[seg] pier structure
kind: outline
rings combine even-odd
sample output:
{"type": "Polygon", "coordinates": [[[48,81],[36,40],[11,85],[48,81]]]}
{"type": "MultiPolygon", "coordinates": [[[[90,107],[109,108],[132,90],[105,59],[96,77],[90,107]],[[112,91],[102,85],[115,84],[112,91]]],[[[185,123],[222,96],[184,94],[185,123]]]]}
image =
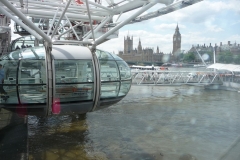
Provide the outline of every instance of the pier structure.
{"type": "Polygon", "coordinates": [[[212,84],[222,84],[223,82],[223,77],[220,76],[217,72],[211,71],[175,71],[163,70],[165,71],[159,70],[160,71],[154,70],[133,70],[131,71],[132,75],[132,84],[139,85],[183,85],[181,84],[197,85],[202,86],[212,84]]]}

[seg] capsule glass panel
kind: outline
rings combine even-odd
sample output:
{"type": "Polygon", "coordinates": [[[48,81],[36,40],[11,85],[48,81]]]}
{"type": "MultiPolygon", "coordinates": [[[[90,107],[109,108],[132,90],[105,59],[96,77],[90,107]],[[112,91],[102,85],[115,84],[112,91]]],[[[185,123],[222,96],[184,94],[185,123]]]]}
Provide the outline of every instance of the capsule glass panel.
{"type": "MultiPolygon", "coordinates": [[[[101,82],[101,97],[99,97],[103,100],[109,98],[114,98],[125,96],[128,92],[130,88],[131,84],[131,74],[130,69],[127,64],[126,62],[125,62],[119,57],[113,54],[100,50],[96,50],[96,54],[99,59],[100,66],[101,82]]],[[[115,100],[118,101],[118,99],[115,100]]]]}
{"type": "MultiPolygon", "coordinates": [[[[4,60],[3,65],[3,69],[5,74],[4,75],[4,83],[2,84],[3,86],[4,91],[6,92],[9,97],[6,101],[3,97],[1,97],[0,102],[2,104],[17,104],[19,103],[17,94],[17,90],[16,86],[17,82],[17,76],[18,64],[18,60],[11,59],[13,60],[7,59],[9,60],[4,60]]],[[[3,94],[2,92],[1,94],[3,94]]]]}
{"type": "Polygon", "coordinates": [[[113,56],[109,53],[105,51],[100,50],[96,50],[96,52],[95,52],[98,58],[99,59],[110,60],[114,60],[113,56]]]}
{"type": "Polygon", "coordinates": [[[101,81],[118,81],[120,80],[119,75],[119,70],[117,65],[115,61],[111,60],[100,60],[101,81]]]}
{"type": "Polygon", "coordinates": [[[122,96],[126,96],[129,91],[131,87],[131,83],[133,82],[129,81],[122,81],[121,84],[120,90],[118,96],[121,97],[122,96]]]}
{"type": "Polygon", "coordinates": [[[43,46],[43,42],[35,41],[35,37],[30,35],[31,36],[26,36],[18,38],[12,41],[11,46],[11,51],[14,51],[19,49],[30,48],[35,46],[35,45],[39,46],[43,46]]]}
{"type": "Polygon", "coordinates": [[[37,59],[38,60],[28,59],[24,59],[20,61],[19,66],[18,74],[19,94],[20,100],[22,104],[33,103],[46,103],[46,98],[47,100],[46,93],[46,78],[44,74],[45,74],[45,60],[37,59]]]}
{"type": "Polygon", "coordinates": [[[101,98],[108,98],[117,97],[119,90],[119,84],[121,83],[117,82],[110,82],[106,83],[102,83],[101,86],[101,98]]]}
{"type": "Polygon", "coordinates": [[[93,83],[93,74],[92,61],[90,60],[55,60],[54,64],[55,66],[55,98],[60,100],[61,103],[68,102],[73,102],[87,100],[92,100],[93,98],[93,90],[94,92],[93,83]]]}
{"type": "Polygon", "coordinates": [[[1,98],[1,104],[27,104],[31,103],[42,104],[46,104],[46,80],[45,57],[45,49],[42,47],[37,47],[35,48],[27,48],[18,50],[10,53],[6,56],[4,56],[1,63],[3,64],[4,68],[3,68],[5,73],[4,76],[4,81],[3,88],[7,93],[8,99],[1,98]]]}
{"type": "Polygon", "coordinates": [[[129,68],[129,67],[125,61],[116,61],[118,65],[120,72],[121,80],[127,80],[131,79],[131,72],[129,68]]]}
{"type": "MultiPolygon", "coordinates": [[[[108,98],[117,97],[119,90],[120,81],[119,74],[119,70],[117,64],[114,60],[109,60],[110,58],[106,59],[101,59],[99,60],[100,64],[100,69],[101,83],[102,81],[101,88],[101,97],[99,98],[108,98]]],[[[107,55],[106,53],[105,55],[107,55]]]]}

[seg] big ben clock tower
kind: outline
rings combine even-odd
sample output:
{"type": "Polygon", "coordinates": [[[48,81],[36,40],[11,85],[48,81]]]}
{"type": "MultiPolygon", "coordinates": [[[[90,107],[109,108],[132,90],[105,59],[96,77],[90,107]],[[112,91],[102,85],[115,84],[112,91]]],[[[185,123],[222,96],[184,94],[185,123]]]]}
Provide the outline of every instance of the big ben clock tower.
{"type": "Polygon", "coordinates": [[[175,30],[175,32],[173,36],[173,49],[172,53],[175,61],[176,59],[177,61],[177,58],[181,51],[181,33],[180,35],[178,24],[175,30]]]}

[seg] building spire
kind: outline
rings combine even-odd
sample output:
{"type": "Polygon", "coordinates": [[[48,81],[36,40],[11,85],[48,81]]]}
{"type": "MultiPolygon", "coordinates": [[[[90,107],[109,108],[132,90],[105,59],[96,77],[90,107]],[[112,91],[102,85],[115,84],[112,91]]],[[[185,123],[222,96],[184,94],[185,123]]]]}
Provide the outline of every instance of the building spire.
{"type": "Polygon", "coordinates": [[[157,45],[157,51],[156,51],[158,55],[159,53],[159,47],[157,45]]]}
{"type": "Polygon", "coordinates": [[[142,51],[141,41],[139,37],[138,51],[142,51]]]}
{"type": "Polygon", "coordinates": [[[177,25],[175,30],[175,34],[173,35],[180,35],[178,24],[177,25]]]}

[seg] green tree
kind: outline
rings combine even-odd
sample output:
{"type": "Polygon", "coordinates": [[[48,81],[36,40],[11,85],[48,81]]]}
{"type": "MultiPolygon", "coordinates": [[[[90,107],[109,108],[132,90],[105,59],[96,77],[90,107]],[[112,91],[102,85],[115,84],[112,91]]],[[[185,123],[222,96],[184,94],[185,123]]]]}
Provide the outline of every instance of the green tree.
{"type": "Polygon", "coordinates": [[[236,58],[234,58],[234,63],[236,64],[240,64],[240,53],[239,56],[238,54],[236,58]]]}
{"type": "Polygon", "coordinates": [[[183,60],[184,54],[182,53],[177,54],[177,55],[176,59],[177,57],[176,61],[178,62],[182,62],[183,60]]]}
{"type": "Polygon", "coordinates": [[[233,54],[230,52],[226,52],[225,55],[225,62],[228,63],[232,63],[233,61],[233,54]]]}
{"type": "Polygon", "coordinates": [[[234,61],[233,56],[233,54],[229,51],[223,51],[225,52],[220,52],[219,55],[219,62],[222,63],[232,63],[234,61]]]}
{"type": "Polygon", "coordinates": [[[220,52],[218,57],[218,61],[221,63],[223,63],[225,58],[223,57],[225,57],[223,52],[220,52]]]}
{"type": "Polygon", "coordinates": [[[183,56],[183,61],[186,62],[192,62],[196,60],[195,54],[192,52],[188,53],[183,56]]]}

